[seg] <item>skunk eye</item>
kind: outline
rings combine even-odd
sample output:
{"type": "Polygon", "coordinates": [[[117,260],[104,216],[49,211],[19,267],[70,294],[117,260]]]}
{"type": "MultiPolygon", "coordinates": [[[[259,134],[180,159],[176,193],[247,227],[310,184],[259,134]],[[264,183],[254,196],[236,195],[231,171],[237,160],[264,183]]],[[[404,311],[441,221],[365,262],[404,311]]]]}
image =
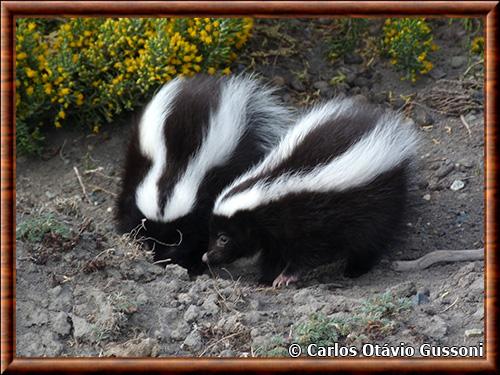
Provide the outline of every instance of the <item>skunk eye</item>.
{"type": "Polygon", "coordinates": [[[223,234],[220,234],[217,239],[217,244],[218,246],[222,246],[226,245],[229,241],[229,237],[223,234]]]}

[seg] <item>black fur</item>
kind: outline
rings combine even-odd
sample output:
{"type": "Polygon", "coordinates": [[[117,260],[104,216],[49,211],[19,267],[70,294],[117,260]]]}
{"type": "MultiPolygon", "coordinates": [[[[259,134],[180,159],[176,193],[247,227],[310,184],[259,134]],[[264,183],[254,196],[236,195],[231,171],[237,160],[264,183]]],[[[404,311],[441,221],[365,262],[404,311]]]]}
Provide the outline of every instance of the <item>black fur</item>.
{"type": "MultiPolygon", "coordinates": [[[[403,161],[399,166],[380,175],[373,181],[366,185],[339,192],[314,193],[306,192],[286,195],[277,200],[250,210],[239,210],[230,217],[215,215],[211,218],[209,250],[205,260],[211,264],[229,263],[241,257],[246,257],[262,250],[261,261],[262,282],[271,283],[281,272],[288,276],[297,275],[301,271],[334,261],[342,257],[347,259],[346,276],[355,277],[368,271],[401,229],[406,207],[408,171],[408,162],[403,161]]],[[[290,171],[305,170],[326,162],[345,151],[365,134],[374,128],[382,112],[371,106],[357,107],[355,111],[350,111],[333,121],[327,121],[308,134],[287,159],[275,168],[236,186],[228,192],[229,197],[260,181],[276,177],[290,171]]]]}
{"type": "MultiPolygon", "coordinates": [[[[167,223],[150,220],[144,221],[145,230],[141,229],[139,235],[145,238],[153,238],[145,240],[154,251],[154,261],[168,259],[188,269],[191,274],[201,273],[205,267],[201,260],[201,255],[206,251],[208,244],[208,222],[214,200],[218,193],[237,176],[261,159],[265,150],[254,130],[258,126],[262,126],[267,119],[266,113],[247,112],[248,129],[238,144],[231,158],[224,165],[214,168],[207,173],[199,188],[194,209],[187,215],[167,223]],[[160,243],[173,244],[178,243],[180,238],[178,230],[182,233],[182,243],[178,246],[165,246],[160,243]]],[[[221,86],[227,78],[217,78],[199,75],[194,78],[185,79],[175,99],[164,127],[167,153],[166,167],[159,180],[160,206],[163,210],[171,192],[183,173],[190,159],[199,148],[209,125],[210,116],[220,104],[221,86]]],[[[134,128],[128,149],[122,176],[122,188],[117,201],[117,211],[116,218],[119,230],[123,233],[129,232],[140,224],[144,216],[137,207],[135,200],[136,189],[151,167],[151,161],[140,152],[137,124],[134,128]]]]}

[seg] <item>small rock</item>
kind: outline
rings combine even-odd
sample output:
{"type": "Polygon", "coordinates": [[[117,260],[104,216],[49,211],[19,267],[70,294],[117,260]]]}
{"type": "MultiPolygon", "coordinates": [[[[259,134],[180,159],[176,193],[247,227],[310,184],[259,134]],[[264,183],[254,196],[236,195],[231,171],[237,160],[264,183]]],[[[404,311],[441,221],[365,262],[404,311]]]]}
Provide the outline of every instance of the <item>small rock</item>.
{"type": "Polygon", "coordinates": [[[430,293],[429,289],[425,289],[423,290],[419,290],[415,296],[413,301],[415,305],[421,305],[429,303],[429,299],[430,293]]]}
{"type": "Polygon", "coordinates": [[[222,350],[219,355],[221,357],[234,357],[235,355],[233,351],[229,349],[224,349],[226,350],[222,350]]]}
{"type": "Polygon", "coordinates": [[[150,338],[143,339],[139,338],[136,338],[121,344],[117,344],[111,345],[105,350],[104,354],[105,356],[126,357],[156,357],[158,354],[160,349],[157,340],[150,338]]]}
{"type": "Polygon", "coordinates": [[[200,333],[197,329],[195,329],[188,335],[181,346],[183,349],[186,348],[193,352],[199,351],[202,347],[202,339],[200,333]]]}
{"type": "Polygon", "coordinates": [[[318,81],[314,83],[313,82],[313,87],[316,89],[320,90],[324,90],[328,88],[329,88],[329,84],[327,82],[323,81],[318,81]]]}
{"type": "Polygon", "coordinates": [[[447,331],[447,326],[444,320],[438,316],[434,314],[430,319],[426,321],[426,325],[422,333],[427,336],[436,339],[441,339],[446,335],[447,331]]]}
{"type": "Polygon", "coordinates": [[[53,318],[52,323],[52,327],[53,331],[62,336],[64,336],[70,333],[71,325],[68,321],[69,317],[67,313],[61,311],[53,318]]]}
{"type": "Polygon", "coordinates": [[[170,334],[170,337],[175,340],[179,340],[184,339],[189,332],[190,331],[190,327],[187,323],[183,321],[179,321],[177,326],[176,329],[172,330],[170,334]]]}
{"type": "Polygon", "coordinates": [[[435,173],[438,178],[443,178],[447,176],[454,168],[454,165],[451,163],[447,164],[445,164],[440,167],[435,173]]]}
{"type": "Polygon", "coordinates": [[[176,278],[180,280],[187,281],[189,280],[189,276],[187,270],[178,265],[174,264],[167,264],[165,268],[165,273],[171,275],[176,278]]]}
{"type": "Polygon", "coordinates": [[[458,161],[458,164],[465,167],[466,168],[471,168],[475,165],[474,164],[471,160],[466,159],[462,159],[458,161]]]}
{"type": "Polygon", "coordinates": [[[358,102],[361,103],[367,103],[368,101],[368,100],[365,95],[358,94],[353,97],[353,100],[358,102]]]}
{"type": "Polygon", "coordinates": [[[438,67],[433,69],[429,72],[429,74],[434,80],[438,80],[445,77],[447,74],[444,70],[438,67]]]}
{"type": "Polygon", "coordinates": [[[294,90],[302,92],[305,90],[305,86],[304,85],[301,81],[297,79],[293,79],[291,82],[291,85],[294,90]]]}
{"type": "Polygon", "coordinates": [[[396,285],[390,288],[389,291],[393,296],[401,298],[414,296],[417,291],[415,283],[412,281],[408,281],[396,285]]]}
{"type": "Polygon", "coordinates": [[[484,335],[483,334],[483,330],[481,329],[467,329],[469,330],[465,330],[464,334],[466,338],[472,337],[476,337],[484,335]]]}
{"type": "Polygon", "coordinates": [[[485,308],[481,307],[471,316],[474,318],[478,320],[483,320],[484,318],[484,309],[485,308]]]}
{"type": "Polygon", "coordinates": [[[190,305],[184,314],[184,319],[186,322],[190,322],[194,321],[198,318],[200,314],[200,310],[198,306],[194,305],[190,305]]]}
{"type": "Polygon", "coordinates": [[[217,302],[217,296],[215,295],[210,295],[205,300],[201,306],[201,308],[205,310],[206,312],[207,313],[213,316],[215,316],[219,311],[219,307],[216,302],[217,302]]]}
{"type": "Polygon", "coordinates": [[[286,82],[284,78],[281,76],[274,76],[272,79],[272,83],[277,86],[284,86],[286,82]]]}
{"type": "Polygon", "coordinates": [[[84,339],[88,339],[89,337],[92,333],[94,329],[94,325],[86,321],[86,320],[75,315],[72,315],[71,317],[73,324],[74,332],[73,330],[73,335],[75,339],[79,340],[84,339]]]}
{"type": "Polygon", "coordinates": [[[361,64],[363,61],[362,57],[357,54],[348,53],[344,55],[344,62],[347,64],[361,64]]]}
{"type": "Polygon", "coordinates": [[[450,63],[451,67],[456,69],[461,67],[467,62],[467,58],[464,56],[455,56],[451,58],[450,63]]]}
{"type": "Polygon", "coordinates": [[[366,78],[361,76],[359,76],[354,79],[353,84],[358,87],[367,87],[370,85],[370,81],[366,78]]]}
{"type": "Polygon", "coordinates": [[[450,188],[452,191],[456,191],[460,190],[464,188],[465,184],[462,180],[454,180],[450,188]]]}
{"type": "Polygon", "coordinates": [[[53,297],[53,298],[49,306],[49,310],[59,311],[63,311],[70,312],[73,306],[73,296],[72,292],[69,287],[57,286],[49,291],[49,295],[53,297]]]}
{"type": "Polygon", "coordinates": [[[178,293],[177,299],[179,302],[179,303],[187,305],[187,304],[191,304],[192,300],[192,296],[187,293],[180,293],[179,295],[178,293]]]}
{"type": "Polygon", "coordinates": [[[429,194],[425,194],[422,198],[427,201],[430,201],[431,199],[431,195],[429,194]]]}
{"type": "Polygon", "coordinates": [[[421,126],[428,125],[432,125],[434,122],[434,120],[430,113],[424,108],[420,106],[416,106],[413,112],[413,117],[416,123],[421,126]]]}

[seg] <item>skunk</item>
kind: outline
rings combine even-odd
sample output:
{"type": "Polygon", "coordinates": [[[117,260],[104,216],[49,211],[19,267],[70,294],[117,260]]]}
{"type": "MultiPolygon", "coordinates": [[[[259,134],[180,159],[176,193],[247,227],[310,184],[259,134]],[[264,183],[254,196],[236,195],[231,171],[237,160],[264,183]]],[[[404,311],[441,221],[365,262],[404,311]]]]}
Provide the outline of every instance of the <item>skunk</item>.
{"type": "Polygon", "coordinates": [[[209,249],[202,257],[203,262],[213,265],[232,262],[238,258],[256,254],[260,251],[261,282],[272,283],[274,287],[297,281],[300,272],[343,257],[347,260],[345,276],[355,277],[367,272],[394,237],[402,223],[406,205],[408,168],[418,142],[416,130],[397,113],[385,112],[369,104],[350,99],[333,99],[314,108],[301,117],[263,161],[238,178],[221,192],[215,202],[210,223],[209,249]]]}
{"type": "Polygon", "coordinates": [[[280,139],[291,120],[292,112],[280,104],[272,90],[264,86],[251,76],[221,77],[199,75],[192,78],[176,78],[163,86],[144,109],[139,121],[135,127],[129,144],[122,176],[121,191],[117,200],[116,218],[118,230],[123,233],[134,231],[135,236],[143,240],[153,251],[155,261],[170,261],[186,268],[193,274],[201,273],[205,266],[200,259],[208,244],[208,222],[215,198],[231,181],[258,162],[280,139]]]}

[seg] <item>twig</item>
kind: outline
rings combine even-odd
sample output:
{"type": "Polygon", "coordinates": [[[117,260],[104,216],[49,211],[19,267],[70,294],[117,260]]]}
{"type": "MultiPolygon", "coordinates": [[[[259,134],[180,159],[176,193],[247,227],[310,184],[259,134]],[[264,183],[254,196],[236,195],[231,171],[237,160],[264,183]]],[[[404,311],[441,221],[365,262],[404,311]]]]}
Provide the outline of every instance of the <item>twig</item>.
{"type": "Polygon", "coordinates": [[[466,128],[468,132],[469,136],[471,136],[471,130],[469,125],[466,121],[464,116],[462,115],[460,115],[460,119],[463,124],[466,128]]]}
{"type": "Polygon", "coordinates": [[[421,270],[427,268],[436,263],[480,260],[484,259],[484,247],[479,249],[467,250],[440,250],[429,253],[418,259],[410,261],[399,261],[393,262],[392,266],[394,270],[402,272],[405,271],[421,270]]]}
{"type": "Polygon", "coordinates": [[[84,196],[88,203],[92,203],[90,199],[87,194],[86,190],[79,172],[77,167],[75,166],[73,166],[73,169],[77,177],[79,183],[82,189],[84,196]]]}
{"type": "Polygon", "coordinates": [[[224,340],[226,340],[230,338],[241,334],[245,332],[245,331],[242,330],[234,333],[227,336],[223,337],[214,343],[205,348],[205,350],[198,356],[200,357],[202,356],[212,348],[224,340]]]}
{"type": "Polygon", "coordinates": [[[68,161],[69,160],[65,158],[63,154],[63,150],[67,141],[66,139],[65,139],[62,145],[59,150],[59,155],[61,159],[64,163],[67,163],[68,161]]]}
{"type": "Polygon", "coordinates": [[[453,303],[451,304],[446,308],[439,313],[443,313],[449,310],[450,309],[458,302],[459,298],[457,297],[453,303]]]}
{"type": "Polygon", "coordinates": [[[463,74],[463,76],[461,77],[465,78],[465,77],[469,72],[472,68],[482,63],[484,63],[484,60],[480,59],[482,60],[477,61],[469,66],[463,74]]]}
{"type": "Polygon", "coordinates": [[[101,191],[110,195],[113,197],[116,197],[117,195],[117,194],[103,188],[97,185],[90,184],[90,185],[93,189],[93,191],[101,191]]]}

